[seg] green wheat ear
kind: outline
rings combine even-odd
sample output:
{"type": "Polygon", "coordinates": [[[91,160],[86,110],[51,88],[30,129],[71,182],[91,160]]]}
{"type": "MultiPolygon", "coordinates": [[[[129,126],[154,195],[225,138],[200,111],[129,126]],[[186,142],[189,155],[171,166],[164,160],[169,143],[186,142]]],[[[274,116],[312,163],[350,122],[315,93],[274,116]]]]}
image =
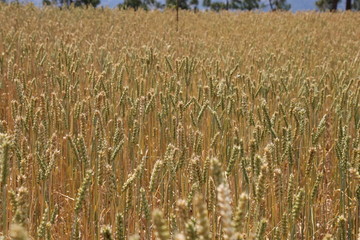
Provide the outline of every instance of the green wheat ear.
{"type": "Polygon", "coordinates": [[[123,221],[124,217],[123,214],[119,213],[116,216],[116,225],[115,240],[125,240],[125,234],[124,223],[124,219],[123,221]]]}
{"type": "Polygon", "coordinates": [[[107,225],[108,226],[104,226],[101,228],[101,232],[102,238],[104,240],[112,240],[113,238],[112,239],[112,234],[111,227],[107,225]]]}
{"type": "Polygon", "coordinates": [[[242,193],[239,198],[238,207],[237,205],[236,211],[234,215],[234,226],[237,232],[237,233],[241,234],[243,231],[243,227],[246,220],[245,219],[247,205],[249,200],[249,196],[247,194],[243,193],[242,193]]]}
{"type": "Polygon", "coordinates": [[[75,215],[78,215],[82,209],[85,200],[85,196],[88,191],[89,187],[91,183],[91,178],[93,174],[93,172],[92,170],[88,170],[79,189],[78,188],[78,192],[77,196],[74,211],[75,209],[75,215]]]}
{"type": "Polygon", "coordinates": [[[300,214],[300,211],[302,207],[304,204],[304,198],[305,193],[304,189],[300,189],[299,193],[296,196],[293,208],[292,209],[292,216],[294,223],[297,220],[300,214]]]}
{"type": "Polygon", "coordinates": [[[264,239],[265,235],[266,228],[268,223],[266,219],[262,219],[259,223],[256,234],[256,238],[254,239],[260,240],[264,239]]]}

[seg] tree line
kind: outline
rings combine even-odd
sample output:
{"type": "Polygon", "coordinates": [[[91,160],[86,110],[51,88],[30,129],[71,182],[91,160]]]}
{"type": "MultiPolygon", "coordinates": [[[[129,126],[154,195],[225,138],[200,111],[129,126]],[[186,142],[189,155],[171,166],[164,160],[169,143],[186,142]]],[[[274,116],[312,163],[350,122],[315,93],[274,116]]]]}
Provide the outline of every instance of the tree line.
{"type": "MultiPolygon", "coordinates": [[[[267,8],[273,11],[287,11],[291,9],[291,5],[285,0],[227,0],[223,1],[215,0],[203,0],[202,5],[204,9],[216,11],[225,10],[248,10],[248,11],[267,8]]],[[[165,3],[162,3],[157,0],[124,0],[123,3],[118,4],[118,8],[123,9],[132,9],[136,10],[141,9],[148,10],[153,9],[176,8],[186,10],[193,10],[195,11],[199,9],[199,0],[165,0],[165,3]]],[[[314,3],[319,11],[336,11],[341,0],[318,0],[314,3]]],[[[75,6],[86,5],[91,5],[95,7],[100,3],[100,0],[59,0],[62,1],[74,1],[75,6]]],[[[360,0],[346,0],[346,10],[360,10],[360,0]]],[[[50,0],[42,0],[46,2],[50,0]]]]}
{"type": "MultiPolygon", "coordinates": [[[[336,11],[338,8],[338,4],[339,4],[341,0],[317,0],[316,3],[315,2],[317,8],[321,11],[327,11],[325,10],[336,11]]],[[[359,11],[360,9],[360,0],[346,0],[345,10],[355,10],[359,11]]]]}
{"type": "MultiPolygon", "coordinates": [[[[216,11],[225,10],[247,10],[249,11],[254,10],[268,8],[273,11],[287,11],[291,9],[291,5],[285,0],[227,0],[223,1],[215,0],[203,0],[202,5],[206,10],[212,10],[216,11]]],[[[156,0],[123,0],[125,1],[117,6],[121,9],[132,9],[136,10],[141,9],[147,10],[154,9],[173,8],[177,8],[185,10],[194,10],[196,11],[199,7],[199,0],[166,0],[164,4],[156,0]]],[[[319,11],[336,11],[341,0],[318,0],[314,3],[319,11]]],[[[360,0],[346,0],[346,10],[360,10],[360,0]]],[[[99,0],[92,0],[97,1],[99,0]]]]}
{"type": "MultiPolygon", "coordinates": [[[[266,8],[272,11],[287,11],[291,9],[291,5],[285,0],[203,0],[202,5],[205,10],[221,11],[222,10],[246,10],[250,11],[255,10],[261,10],[266,8]]],[[[199,8],[199,0],[167,0],[163,3],[158,0],[125,0],[116,6],[120,9],[132,9],[136,10],[140,9],[149,10],[157,9],[172,8],[197,11],[199,8]]],[[[89,6],[96,7],[99,5],[101,0],[43,0],[43,5],[55,5],[63,7],[73,5],[78,8],[82,6],[89,7],[89,6]]],[[[318,0],[314,3],[319,11],[337,11],[340,0],[318,0]]],[[[360,0],[345,0],[345,10],[351,10],[360,11],[360,0]]],[[[0,0],[1,1],[6,2],[6,0],[0,0]]]]}

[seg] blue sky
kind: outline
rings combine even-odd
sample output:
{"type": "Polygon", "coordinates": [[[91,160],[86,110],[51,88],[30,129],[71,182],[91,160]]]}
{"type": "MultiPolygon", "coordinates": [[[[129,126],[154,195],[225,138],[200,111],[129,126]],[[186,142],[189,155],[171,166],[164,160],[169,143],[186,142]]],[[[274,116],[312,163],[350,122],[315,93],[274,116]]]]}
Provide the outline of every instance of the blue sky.
{"type": "MultiPolygon", "coordinates": [[[[291,3],[292,8],[290,9],[294,11],[303,10],[314,10],[316,9],[315,4],[316,0],[288,0],[287,2],[291,3]]],[[[341,9],[344,9],[345,7],[345,0],[341,1],[340,2],[338,7],[341,9]]]]}
{"type": "MultiPolygon", "coordinates": [[[[287,0],[287,2],[291,4],[291,10],[295,12],[296,11],[316,10],[315,4],[316,0],[287,0]]],[[[101,0],[101,6],[115,7],[120,3],[124,1],[122,0],[101,0]]],[[[30,1],[36,3],[34,4],[39,6],[42,4],[42,0],[25,0],[26,2],[30,1]]],[[[340,2],[339,7],[340,9],[344,9],[345,0],[344,2],[344,0],[340,2]]],[[[226,1],[224,0],[211,0],[214,1],[226,1]]],[[[267,0],[263,0],[263,2],[267,3],[268,2],[267,0]]],[[[166,0],[161,0],[159,1],[163,2],[166,0]]],[[[203,0],[199,0],[200,4],[203,0]]]]}

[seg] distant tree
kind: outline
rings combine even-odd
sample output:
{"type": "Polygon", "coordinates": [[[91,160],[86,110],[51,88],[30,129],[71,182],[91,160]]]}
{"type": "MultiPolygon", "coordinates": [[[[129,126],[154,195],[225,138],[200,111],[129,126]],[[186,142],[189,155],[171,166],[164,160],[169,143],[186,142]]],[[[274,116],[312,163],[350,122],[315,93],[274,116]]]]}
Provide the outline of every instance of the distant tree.
{"type": "Polygon", "coordinates": [[[178,7],[181,9],[183,9],[188,10],[189,9],[189,5],[187,1],[188,0],[166,0],[166,7],[171,8],[176,8],[178,3],[178,7]]]}
{"type": "Polygon", "coordinates": [[[211,0],[203,0],[203,6],[206,7],[210,7],[211,5],[211,0]]]}
{"type": "Polygon", "coordinates": [[[90,7],[88,6],[96,7],[100,4],[100,0],[77,0],[74,2],[75,6],[83,6],[90,7]]]}
{"type": "Polygon", "coordinates": [[[190,4],[194,10],[196,12],[198,8],[199,1],[197,0],[191,0],[190,3],[190,4]]]}
{"type": "Polygon", "coordinates": [[[272,11],[283,10],[287,11],[290,10],[291,6],[291,4],[288,4],[286,0],[269,0],[269,4],[272,11]]]}
{"type": "Polygon", "coordinates": [[[353,3],[352,0],[346,0],[346,5],[345,9],[347,10],[351,10],[360,11],[360,0],[353,0],[353,3]]]}
{"type": "Polygon", "coordinates": [[[331,4],[332,0],[317,0],[315,3],[316,7],[321,11],[325,11],[329,9],[330,9],[331,4]]]}
{"type": "Polygon", "coordinates": [[[161,6],[158,6],[156,1],[154,0],[125,0],[123,4],[118,4],[118,8],[123,9],[132,9],[137,10],[140,8],[146,10],[150,9],[152,7],[157,8],[161,6]]]}
{"type": "Polygon", "coordinates": [[[62,7],[68,7],[72,4],[76,7],[96,7],[100,4],[100,0],[43,0],[42,2],[44,6],[49,5],[56,5],[62,7]]]}
{"type": "Polygon", "coordinates": [[[352,7],[351,0],[346,0],[346,8],[344,9],[348,10],[351,10],[352,7]]]}
{"type": "Polygon", "coordinates": [[[214,3],[210,3],[210,9],[214,11],[219,12],[221,10],[226,10],[227,8],[227,4],[222,2],[212,2],[214,3]]]}
{"type": "Polygon", "coordinates": [[[360,11],[360,0],[354,0],[352,7],[354,10],[360,11]]]}
{"type": "Polygon", "coordinates": [[[341,1],[337,0],[333,0],[332,3],[331,11],[336,11],[338,7],[338,3],[341,1]]]}
{"type": "Polygon", "coordinates": [[[315,4],[316,4],[317,8],[321,11],[327,11],[325,10],[335,11],[337,10],[338,4],[341,1],[339,0],[317,0],[315,4]]]}
{"type": "Polygon", "coordinates": [[[233,0],[231,6],[231,8],[235,9],[248,10],[250,11],[251,10],[257,9],[261,7],[261,3],[260,5],[261,0],[233,0]]]}
{"type": "Polygon", "coordinates": [[[203,6],[208,7],[210,7],[211,10],[216,11],[232,9],[248,10],[250,11],[256,9],[263,8],[264,6],[265,5],[261,4],[261,0],[230,0],[226,0],[226,2],[221,2],[219,1],[215,2],[211,2],[211,0],[204,0],[203,5],[203,6]]]}
{"type": "Polygon", "coordinates": [[[42,2],[44,6],[48,6],[54,4],[49,0],[43,0],[43,2],[42,2]]]}
{"type": "Polygon", "coordinates": [[[127,9],[131,8],[135,10],[140,9],[138,8],[143,8],[144,6],[141,0],[125,0],[124,3],[120,4],[118,4],[118,8],[123,9],[127,9]]]}

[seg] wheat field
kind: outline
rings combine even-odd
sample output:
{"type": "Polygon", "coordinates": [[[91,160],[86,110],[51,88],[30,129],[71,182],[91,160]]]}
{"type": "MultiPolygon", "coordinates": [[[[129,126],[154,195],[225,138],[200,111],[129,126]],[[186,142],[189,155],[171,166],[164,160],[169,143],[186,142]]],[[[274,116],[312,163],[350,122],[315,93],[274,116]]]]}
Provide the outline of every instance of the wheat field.
{"type": "Polygon", "coordinates": [[[71,9],[41,8],[13,4],[0,6],[0,239],[115,239],[205,240],[270,239],[360,239],[360,40],[360,13],[305,13],[193,12],[181,11],[179,24],[173,11],[124,11],[105,9],[71,9]]]}

